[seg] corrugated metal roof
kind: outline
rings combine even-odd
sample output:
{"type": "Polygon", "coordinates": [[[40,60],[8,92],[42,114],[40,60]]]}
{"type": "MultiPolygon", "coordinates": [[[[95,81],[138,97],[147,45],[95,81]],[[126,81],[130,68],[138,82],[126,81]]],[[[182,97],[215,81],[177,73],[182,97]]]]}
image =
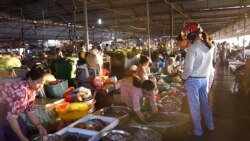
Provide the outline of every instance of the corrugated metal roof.
{"type": "MultiPolygon", "coordinates": [[[[242,8],[244,0],[167,0],[150,0],[150,23],[152,31],[156,33],[160,31],[156,28],[162,29],[169,26],[170,18],[170,7],[168,2],[174,2],[174,23],[174,27],[176,34],[182,26],[183,21],[191,21],[184,18],[183,15],[189,16],[192,21],[203,23],[206,28],[206,25],[209,32],[213,32],[217,30],[225,24],[229,24],[232,20],[236,20],[240,17],[243,17],[245,12],[250,13],[250,0],[245,0],[247,7],[246,9],[242,8]]],[[[104,29],[117,29],[118,25],[120,30],[144,34],[147,32],[143,31],[138,31],[127,28],[130,26],[136,26],[146,28],[147,19],[146,6],[146,0],[88,0],[88,15],[89,27],[96,27],[90,30],[96,30],[96,31],[104,29]],[[101,26],[97,24],[98,17],[102,19],[103,23],[101,26]]],[[[43,19],[42,11],[44,11],[44,15],[45,19],[51,21],[51,23],[55,22],[64,23],[62,24],[74,23],[73,18],[74,8],[72,0],[24,0],[20,1],[12,0],[0,0],[0,13],[7,13],[11,17],[20,17],[20,7],[22,7],[23,13],[25,19],[36,20],[38,21],[43,19]]],[[[76,6],[76,23],[80,25],[84,25],[84,5],[83,0],[75,0],[76,6]]],[[[169,28],[166,28],[166,33],[170,33],[169,28]]],[[[0,28],[3,28],[3,24],[0,24],[0,28]]],[[[54,26],[52,30],[58,30],[54,26]]],[[[163,33],[161,30],[159,34],[163,33]]]]}

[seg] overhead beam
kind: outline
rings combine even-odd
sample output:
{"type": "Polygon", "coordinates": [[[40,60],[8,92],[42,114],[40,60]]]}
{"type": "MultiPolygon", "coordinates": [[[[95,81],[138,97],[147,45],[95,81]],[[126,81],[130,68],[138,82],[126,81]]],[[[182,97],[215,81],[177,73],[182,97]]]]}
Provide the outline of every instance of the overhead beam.
{"type": "MultiPolygon", "coordinates": [[[[200,20],[205,21],[203,20],[207,21],[220,20],[225,20],[227,19],[232,20],[239,17],[238,13],[234,13],[236,14],[222,14],[221,16],[221,14],[206,16],[206,18],[205,19],[203,15],[195,16],[192,17],[192,21],[198,21],[200,20]]],[[[154,22],[161,23],[159,22],[164,23],[166,23],[161,21],[164,21],[169,20],[169,16],[165,14],[154,14],[150,16],[153,17],[154,17],[154,22]]],[[[131,20],[131,18],[127,17],[122,17],[124,18],[119,18],[120,23],[124,23],[124,21],[128,20],[130,22],[125,22],[128,23],[138,23],[142,21],[135,20],[131,20]]],[[[114,20],[113,18],[108,18],[110,19],[103,19],[103,23],[106,24],[112,24],[114,20]]],[[[174,15],[175,19],[175,23],[177,21],[183,21],[183,18],[177,17],[176,18],[176,14],[174,15]]],[[[90,23],[95,22],[95,20],[89,20],[90,23]]],[[[240,16],[243,17],[244,17],[244,15],[240,16]]],[[[146,16],[142,16],[140,17],[144,17],[146,16]]]]}
{"type": "Polygon", "coordinates": [[[73,13],[73,11],[71,11],[66,8],[60,3],[58,1],[54,1],[55,4],[60,8],[68,14],[66,15],[72,15],[73,13]]]}
{"type": "MultiPolygon", "coordinates": [[[[234,14],[230,13],[229,14],[219,13],[215,15],[215,14],[208,15],[205,17],[204,18],[204,14],[207,14],[205,13],[209,11],[203,12],[203,15],[194,15],[197,13],[195,12],[190,13],[193,14],[192,19],[193,20],[202,19],[200,18],[205,19],[230,19],[238,17],[239,15],[238,11],[236,10],[234,14]]],[[[153,18],[156,19],[159,17],[161,17],[161,19],[165,20],[169,19],[169,17],[166,13],[158,12],[156,13],[151,13],[151,17],[155,17],[153,18]]],[[[180,14],[174,14],[175,20],[183,20],[183,18],[179,17],[181,16],[177,16],[180,14]]],[[[113,21],[113,16],[112,18],[104,19],[102,20],[105,22],[109,22],[113,21]]],[[[126,17],[121,17],[119,18],[121,22],[126,19],[132,20],[130,19],[132,18],[126,17]]],[[[145,18],[145,16],[140,16],[141,18],[145,18]]],[[[90,23],[95,21],[91,20],[90,19],[90,23]]],[[[241,15],[242,18],[245,15],[241,15]]],[[[210,10],[209,12],[211,12],[210,10]]]]}
{"type": "MultiPolygon", "coordinates": [[[[206,16],[206,17],[205,19],[203,15],[195,16],[192,18],[192,21],[206,21],[223,20],[233,20],[239,17],[238,13],[234,14],[227,14],[219,15],[221,14],[215,15],[206,16]],[[229,16],[230,15],[232,16],[229,16]]],[[[162,15],[157,14],[160,16],[158,17],[155,16],[157,15],[152,15],[152,17],[155,17],[154,20],[156,22],[164,21],[163,24],[164,22],[169,20],[169,16],[165,16],[165,14],[163,18],[162,15]]],[[[139,23],[140,21],[131,20],[130,18],[120,18],[120,22],[122,23],[126,22],[127,23],[134,23],[138,22],[139,23]],[[129,20],[128,21],[128,22],[125,21],[129,20]]],[[[111,19],[103,19],[103,22],[107,24],[111,23],[112,22],[114,21],[111,19]]],[[[174,22],[184,21],[183,20],[183,19],[179,17],[175,17],[175,21],[174,22]]],[[[245,16],[243,15],[240,17],[242,18],[245,16]]],[[[92,22],[92,20],[89,21],[92,22]]]]}
{"type": "Polygon", "coordinates": [[[231,5],[233,6],[218,7],[202,8],[194,8],[186,10],[188,12],[205,12],[209,11],[213,12],[218,11],[225,11],[240,10],[246,10],[250,9],[250,5],[247,5],[246,7],[239,5],[231,5]]]}
{"type": "Polygon", "coordinates": [[[13,0],[8,3],[1,4],[0,2],[0,8],[2,9],[3,8],[18,7],[22,6],[26,4],[30,4],[39,2],[40,1],[44,1],[42,0],[13,0]]]}
{"type": "MultiPolygon", "coordinates": [[[[140,27],[140,28],[144,28],[146,29],[147,24],[146,22],[142,23],[140,23],[136,21],[134,22],[125,22],[118,25],[120,26],[107,25],[100,27],[97,28],[119,28],[117,27],[122,28],[130,28],[130,26],[140,27]]],[[[217,21],[205,21],[203,22],[201,21],[198,23],[208,25],[208,24],[212,25],[210,24],[219,24],[217,23],[224,24],[230,23],[233,21],[229,20],[225,21],[215,20],[217,21]]],[[[178,22],[174,22],[174,28],[178,26],[181,26],[182,28],[183,24],[183,23],[180,19],[178,22]]],[[[167,21],[163,23],[165,24],[161,26],[157,26],[157,28],[162,28],[164,26],[170,26],[171,24],[167,21]]],[[[139,30],[139,28],[137,29],[139,30]]]]}
{"type": "Polygon", "coordinates": [[[197,2],[201,2],[205,0],[169,0],[169,2],[174,3],[184,3],[197,2]]]}
{"type": "Polygon", "coordinates": [[[165,4],[166,3],[172,7],[173,7],[173,9],[182,15],[185,19],[190,20],[191,20],[191,19],[190,15],[184,13],[184,12],[180,7],[175,4],[168,1],[169,0],[164,0],[165,4]]]}
{"type": "MultiPolygon", "coordinates": [[[[232,22],[233,20],[234,19],[239,17],[235,16],[234,17],[226,18],[222,17],[222,19],[218,18],[214,18],[204,19],[203,17],[201,18],[197,18],[191,21],[198,22],[205,22],[209,23],[214,22],[222,22],[220,21],[232,22]]],[[[134,20],[132,21],[127,18],[122,20],[120,20],[120,24],[118,25],[132,25],[136,24],[137,26],[141,25],[145,25],[146,23],[147,22],[143,22],[134,20]],[[125,20],[127,19],[130,21],[127,21],[125,20]]],[[[170,18],[163,18],[161,19],[156,19],[153,21],[158,22],[162,22],[162,23],[162,27],[164,25],[169,25],[168,20],[170,18]],[[161,21],[165,21],[163,22],[161,21]]],[[[113,26],[113,22],[115,21],[112,20],[104,20],[103,22],[106,27],[108,25],[113,26]]],[[[177,23],[183,23],[183,19],[179,18],[174,20],[174,26],[177,23]]]]}

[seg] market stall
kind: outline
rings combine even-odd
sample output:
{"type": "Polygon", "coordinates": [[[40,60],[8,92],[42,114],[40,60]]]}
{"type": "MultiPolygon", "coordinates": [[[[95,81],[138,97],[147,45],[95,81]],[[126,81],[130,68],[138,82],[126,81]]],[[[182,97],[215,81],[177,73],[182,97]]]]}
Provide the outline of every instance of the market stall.
{"type": "MultiPolygon", "coordinates": [[[[119,135],[122,139],[127,137],[122,133],[129,133],[129,139],[132,133],[135,138],[139,139],[140,132],[149,132],[148,135],[144,135],[141,139],[149,137],[157,140],[161,140],[167,129],[171,128],[173,129],[186,123],[188,119],[187,115],[183,113],[180,113],[183,97],[185,97],[185,93],[178,77],[171,77],[164,75],[154,74],[158,81],[157,80],[158,89],[160,92],[157,99],[159,111],[166,117],[155,121],[151,121],[150,115],[146,114],[148,121],[145,123],[141,123],[134,115],[130,108],[129,108],[124,105],[113,105],[118,103],[115,99],[115,97],[119,96],[119,90],[121,81],[115,77],[97,76],[93,79],[94,90],[83,87],[68,87],[68,81],[58,79],[57,80],[53,78],[50,82],[46,84],[45,89],[46,97],[38,98],[36,100],[36,113],[39,117],[42,124],[48,129],[49,133],[53,133],[53,135],[42,137],[45,138],[51,138],[55,136],[61,139],[78,138],[86,138],[90,140],[96,141],[102,138],[114,138],[119,135]],[[130,130],[134,131],[134,130],[138,131],[138,135],[130,131],[130,130]],[[97,125],[103,122],[103,126],[97,125]],[[95,121],[95,119],[100,119],[101,121],[95,121]]],[[[31,131],[35,129],[33,125],[23,115],[23,118],[27,123],[31,130],[31,131]]]]}

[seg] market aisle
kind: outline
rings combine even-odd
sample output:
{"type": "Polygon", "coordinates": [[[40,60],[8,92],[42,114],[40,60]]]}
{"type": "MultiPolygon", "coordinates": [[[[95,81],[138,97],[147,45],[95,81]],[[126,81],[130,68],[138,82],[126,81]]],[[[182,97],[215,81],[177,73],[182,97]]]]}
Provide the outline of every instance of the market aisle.
{"type": "Polygon", "coordinates": [[[183,130],[191,129],[190,124],[177,128],[174,132],[169,129],[172,133],[163,138],[165,141],[169,140],[174,141],[228,141],[249,141],[250,139],[250,96],[240,94],[236,94],[233,92],[234,82],[234,77],[226,67],[223,68],[218,66],[216,72],[216,77],[212,88],[210,94],[210,101],[212,108],[215,126],[215,132],[209,132],[205,131],[203,137],[196,137],[188,136],[183,130]]]}

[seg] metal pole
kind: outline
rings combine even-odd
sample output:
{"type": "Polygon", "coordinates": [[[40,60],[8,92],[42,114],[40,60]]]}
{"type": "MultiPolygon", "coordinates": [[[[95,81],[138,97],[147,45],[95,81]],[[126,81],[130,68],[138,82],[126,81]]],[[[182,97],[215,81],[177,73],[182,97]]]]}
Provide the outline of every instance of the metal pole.
{"type": "Polygon", "coordinates": [[[103,41],[103,32],[101,30],[101,41],[103,41]]]}
{"type": "Polygon", "coordinates": [[[115,48],[117,49],[118,48],[117,45],[117,12],[115,12],[115,48]]]}
{"type": "MultiPolygon", "coordinates": [[[[238,48],[240,45],[240,43],[239,39],[240,35],[240,31],[239,24],[238,25],[237,36],[238,48]]],[[[240,23],[240,22],[239,21],[239,23],[240,23]]]]}
{"type": "Polygon", "coordinates": [[[71,42],[72,38],[72,27],[70,23],[69,25],[69,29],[68,27],[69,31],[68,34],[69,32],[69,38],[71,42]]]}
{"type": "Polygon", "coordinates": [[[24,41],[24,32],[23,19],[23,12],[22,8],[20,9],[21,15],[20,13],[21,19],[20,23],[21,25],[21,42],[23,45],[24,41]]]}
{"type": "Polygon", "coordinates": [[[88,1],[84,0],[84,7],[85,21],[85,28],[86,32],[85,30],[86,34],[86,47],[87,45],[86,49],[88,52],[89,48],[89,39],[88,26],[88,22],[87,9],[87,2],[88,1]]]}
{"type": "Polygon", "coordinates": [[[74,28],[73,32],[74,30],[73,42],[73,46],[75,50],[76,51],[77,51],[76,42],[76,9],[75,0],[73,0],[74,11],[73,16],[74,24],[74,28]]]}
{"type": "Polygon", "coordinates": [[[171,51],[173,54],[173,7],[174,6],[170,5],[170,28],[171,34],[170,39],[171,47],[171,51]]]}
{"type": "Polygon", "coordinates": [[[149,0],[147,0],[147,25],[148,39],[148,54],[151,59],[150,43],[150,21],[149,8],[149,0]]]}
{"type": "Polygon", "coordinates": [[[43,42],[45,42],[45,15],[44,17],[45,13],[44,15],[44,10],[42,11],[43,23],[43,42]]]}
{"type": "Polygon", "coordinates": [[[163,25],[164,26],[164,30],[163,35],[166,36],[166,27],[167,26],[163,25]]]}
{"type": "Polygon", "coordinates": [[[245,60],[245,45],[246,39],[245,41],[246,31],[246,27],[247,17],[247,13],[245,13],[244,24],[244,32],[243,45],[243,57],[245,60]]]}
{"type": "Polygon", "coordinates": [[[2,21],[4,22],[4,38],[6,39],[7,32],[6,31],[7,26],[6,25],[6,21],[2,21]]]}

